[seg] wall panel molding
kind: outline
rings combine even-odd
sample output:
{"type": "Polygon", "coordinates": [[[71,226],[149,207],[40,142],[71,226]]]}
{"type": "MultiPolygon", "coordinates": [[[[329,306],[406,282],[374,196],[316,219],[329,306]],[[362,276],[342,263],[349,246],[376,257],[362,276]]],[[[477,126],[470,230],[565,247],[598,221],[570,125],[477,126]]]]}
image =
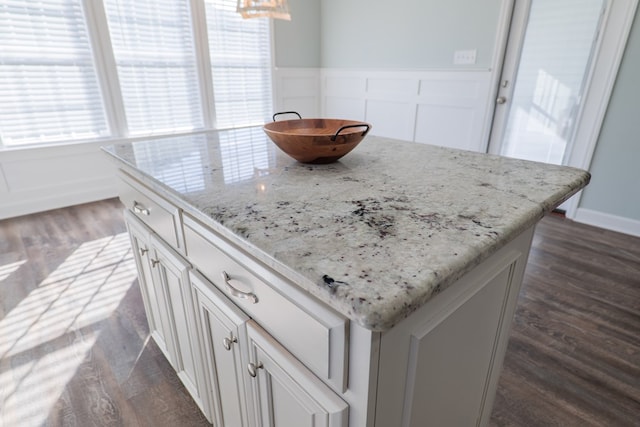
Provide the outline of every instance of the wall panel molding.
{"type": "Polygon", "coordinates": [[[275,94],[274,99],[274,104],[275,112],[284,111],[296,111],[301,114],[303,118],[308,118],[319,117],[320,113],[320,89],[319,87],[320,69],[316,68],[276,68],[273,73],[274,87],[275,94]]]}
{"type": "Polygon", "coordinates": [[[274,71],[275,111],[298,111],[304,118],[317,117],[341,118],[370,122],[372,126],[371,134],[380,136],[482,152],[486,152],[490,122],[489,99],[492,86],[492,74],[490,70],[391,70],[324,68],[279,68],[274,71]]]}
{"type": "Polygon", "coordinates": [[[89,143],[42,147],[17,150],[0,151],[0,171],[2,175],[0,190],[0,219],[9,218],[113,197],[117,196],[114,167],[100,150],[101,143],[89,143]]]}
{"type": "Polygon", "coordinates": [[[487,100],[490,95],[492,74],[489,70],[367,70],[325,68],[320,71],[320,110],[323,117],[335,117],[365,121],[372,124],[371,134],[380,136],[482,152],[486,152],[489,122],[487,100]]]}

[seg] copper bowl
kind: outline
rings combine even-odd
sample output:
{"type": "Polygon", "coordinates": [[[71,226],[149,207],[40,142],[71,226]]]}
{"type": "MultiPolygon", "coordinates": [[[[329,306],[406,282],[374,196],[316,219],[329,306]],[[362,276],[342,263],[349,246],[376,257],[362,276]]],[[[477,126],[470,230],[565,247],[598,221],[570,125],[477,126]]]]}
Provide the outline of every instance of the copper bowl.
{"type": "Polygon", "coordinates": [[[299,162],[321,164],[334,162],[348,153],[359,144],[369,131],[371,125],[363,122],[338,119],[301,119],[275,121],[276,116],[283,114],[299,114],[295,112],[283,112],[274,114],[274,122],[264,125],[263,129],[272,141],[284,152],[299,162]]]}

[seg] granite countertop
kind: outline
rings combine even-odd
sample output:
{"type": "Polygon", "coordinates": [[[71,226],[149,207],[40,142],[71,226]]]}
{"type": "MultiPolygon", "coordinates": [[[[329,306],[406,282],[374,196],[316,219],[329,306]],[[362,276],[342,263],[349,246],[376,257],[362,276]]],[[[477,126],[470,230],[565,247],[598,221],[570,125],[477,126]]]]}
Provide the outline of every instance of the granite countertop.
{"type": "Polygon", "coordinates": [[[256,127],[144,141],[103,147],[121,167],[256,257],[344,315],[369,329],[381,331],[390,328],[529,227],[588,183],[591,175],[581,170],[369,136],[353,151],[334,164],[310,165],[298,163],[281,152],[266,136],[260,127],[256,127]]]}

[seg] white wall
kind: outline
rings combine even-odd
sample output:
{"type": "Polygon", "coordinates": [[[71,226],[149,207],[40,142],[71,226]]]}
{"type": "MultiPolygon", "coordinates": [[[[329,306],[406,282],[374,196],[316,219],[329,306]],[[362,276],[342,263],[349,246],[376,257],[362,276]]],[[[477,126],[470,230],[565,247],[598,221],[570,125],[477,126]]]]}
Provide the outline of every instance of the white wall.
{"type": "MultiPolygon", "coordinates": [[[[305,2],[306,12],[300,15],[305,25],[320,5],[320,33],[321,67],[311,67],[311,61],[296,62],[296,68],[284,65],[293,62],[286,52],[296,52],[302,39],[313,52],[315,46],[308,36],[316,27],[300,28],[298,40],[293,34],[276,40],[278,70],[275,77],[277,91],[276,110],[294,110],[306,117],[323,116],[367,121],[373,125],[370,134],[479,151],[486,151],[492,87],[490,68],[495,61],[495,44],[504,0],[473,2],[466,0],[439,1],[433,0],[408,0],[392,3],[379,0],[324,0],[305,2]],[[455,50],[477,50],[476,64],[454,65],[455,50]]],[[[275,30],[280,33],[287,24],[277,22],[275,30]]],[[[293,21],[298,19],[292,8],[293,21]]]]}
{"type": "Polygon", "coordinates": [[[598,139],[596,148],[591,164],[592,179],[590,184],[583,192],[576,215],[576,220],[635,235],[640,236],[640,122],[637,115],[640,110],[640,85],[638,79],[640,75],[640,8],[638,8],[617,77],[611,98],[598,139]]]}
{"type": "Polygon", "coordinates": [[[274,50],[274,65],[278,67],[299,68],[321,68],[321,0],[288,0],[292,21],[273,20],[273,32],[275,45],[274,50]]]}
{"type": "Polygon", "coordinates": [[[324,68],[426,69],[452,67],[454,50],[477,49],[477,64],[455,67],[488,69],[491,65],[502,0],[408,0],[396,1],[374,0],[322,0],[321,38],[322,64],[324,68]]]}

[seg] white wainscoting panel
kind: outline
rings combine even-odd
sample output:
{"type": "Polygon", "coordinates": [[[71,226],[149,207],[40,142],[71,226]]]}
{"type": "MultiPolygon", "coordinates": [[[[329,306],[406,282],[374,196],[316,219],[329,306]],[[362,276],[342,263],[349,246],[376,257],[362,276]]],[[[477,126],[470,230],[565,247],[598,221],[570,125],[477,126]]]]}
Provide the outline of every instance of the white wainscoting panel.
{"type": "Polygon", "coordinates": [[[370,134],[481,152],[486,152],[488,128],[490,124],[487,120],[491,87],[491,70],[361,70],[331,68],[321,70],[321,116],[367,121],[373,125],[370,134]]]}
{"type": "Polygon", "coordinates": [[[342,76],[338,75],[338,76],[327,75],[324,79],[323,91],[326,96],[345,96],[345,95],[362,97],[366,92],[366,79],[362,76],[354,76],[348,75],[342,76]]]}
{"type": "Polygon", "coordinates": [[[412,140],[415,117],[415,104],[407,102],[390,101],[374,99],[368,99],[366,102],[366,110],[365,121],[372,124],[371,134],[380,136],[405,140],[412,140]]]}
{"type": "Polygon", "coordinates": [[[320,117],[320,89],[319,84],[320,70],[313,68],[279,68],[274,70],[275,98],[274,102],[275,106],[275,112],[286,111],[296,111],[304,118],[311,118],[320,117]]]}
{"type": "Polygon", "coordinates": [[[418,89],[418,80],[407,78],[393,78],[386,77],[382,78],[367,78],[367,93],[375,96],[396,97],[407,98],[405,97],[415,95],[418,89]]]}
{"type": "Polygon", "coordinates": [[[482,151],[479,141],[473,135],[474,128],[473,123],[476,115],[473,109],[461,107],[440,105],[419,104],[416,119],[414,141],[418,142],[469,150],[482,151]],[[451,123],[458,123],[458,126],[452,126],[451,123]]]}
{"type": "Polygon", "coordinates": [[[0,152],[0,170],[3,182],[0,186],[0,219],[18,216],[117,196],[114,167],[108,160],[106,155],[101,152],[99,143],[78,144],[17,150],[8,150],[0,152]]]}
{"type": "Polygon", "coordinates": [[[347,119],[361,121],[365,121],[366,102],[361,98],[351,98],[338,96],[335,96],[325,99],[324,112],[321,117],[332,118],[347,119]]]}

